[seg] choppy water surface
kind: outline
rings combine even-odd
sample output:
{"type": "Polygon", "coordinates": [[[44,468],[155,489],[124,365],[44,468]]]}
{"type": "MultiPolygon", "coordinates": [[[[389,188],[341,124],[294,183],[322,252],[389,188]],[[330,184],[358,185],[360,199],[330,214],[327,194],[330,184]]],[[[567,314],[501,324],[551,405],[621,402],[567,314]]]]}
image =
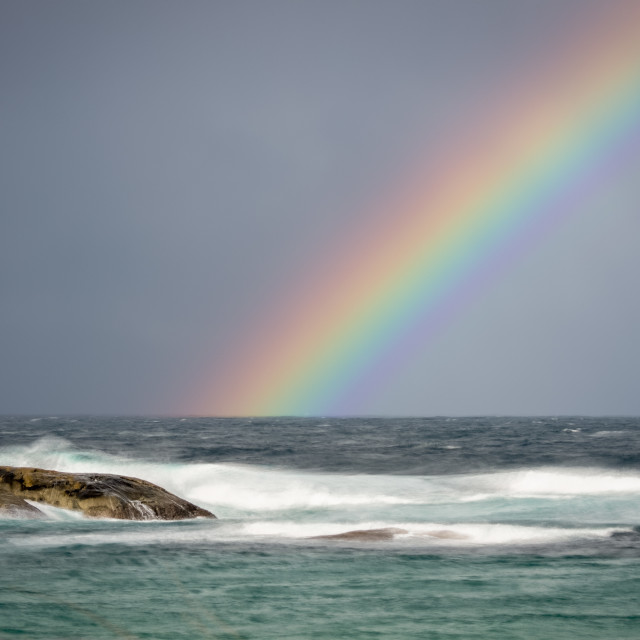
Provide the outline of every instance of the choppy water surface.
{"type": "Polygon", "coordinates": [[[46,521],[0,519],[0,637],[35,638],[640,638],[640,418],[610,418],[250,419],[6,417],[0,420],[0,464],[125,474],[149,480],[216,513],[218,521],[132,522],[88,519],[49,507],[46,521]],[[383,539],[365,540],[318,537],[372,529],[386,529],[383,539]]]}

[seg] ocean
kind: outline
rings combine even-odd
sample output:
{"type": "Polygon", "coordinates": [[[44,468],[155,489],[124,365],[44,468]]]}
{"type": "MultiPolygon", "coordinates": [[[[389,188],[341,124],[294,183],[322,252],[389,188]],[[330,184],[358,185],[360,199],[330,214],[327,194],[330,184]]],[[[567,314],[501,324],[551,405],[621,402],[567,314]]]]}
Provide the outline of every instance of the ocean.
{"type": "Polygon", "coordinates": [[[98,520],[46,506],[45,520],[0,519],[0,638],[26,638],[30,640],[138,638],[165,639],[509,639],[640,639],[640,418],[547,417],[319,418],[185,418],[25,417],[0,417],[0,464],[71,471],[119,473],[148,480],[215,513],[219,519],[174,522],[98,520]],[[380,535],[334,538],[325,536],[372,529],[380,535]]]}

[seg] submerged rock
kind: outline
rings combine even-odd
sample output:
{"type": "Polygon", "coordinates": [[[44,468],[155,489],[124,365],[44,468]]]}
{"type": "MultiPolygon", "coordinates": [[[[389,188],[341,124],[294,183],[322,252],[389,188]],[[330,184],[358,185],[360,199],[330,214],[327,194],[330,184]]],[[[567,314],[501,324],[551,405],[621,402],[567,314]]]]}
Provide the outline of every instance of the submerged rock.
{"type": "Polygon", "coordinates": [[[347,540],[370,541],[382,541],[391,540],[397,534],[405,534],[409,532],[405,529],[389,527],[391,528],[370,529],[364,530],[353,530],[338,534],[315,536],[309,539],[347,540]]]}
{"type": "Polygon", "coordinates": [[[614,539],[630,541],[636,541],[640,540],[640,526],[637,526],[630,530],[615,531],[610,534],[610,537],[614,539]]]}
{"type": "Polygon", "coordinates": [[[21,518],[37,518],[45,516],[42,512],[22,498],[15,495],[4,488],[0,487],[0,517],[21,518]]]}
{"type": "MultiPolygon", "coordinates": [[[[385,541],[392,540],[396,535],[409,533],[406,529],[391,527],[386,528],[358,530],[353,530],[338,534],[315,536],[309,539],[344,540],[369,541],[385,541]]],[[[433,530],[422,534],[423,536],[441,539],[464,540],[468,539],[468,536],[451,530],[433,530]]]]}
{"type": "Polygon", "coordinates": [[[52,506],[82,512],[85,516],[94,517],[136,520],[178,520],[199,517],[216,518],[212,513],[170,493],[162,488],[147,481],[131,477],[110,474],[70,473],[36,468],[0,466],[0,493],[8,492],[15,497],[48,504],[52,506]]]}
{"type": "Polygon", "coordinates": [[[426,532],[427,536],[441,539],[464,540],[468,540],[469,536],[465,534],[460,533],[450,530],[435,530],[426,532]]]}

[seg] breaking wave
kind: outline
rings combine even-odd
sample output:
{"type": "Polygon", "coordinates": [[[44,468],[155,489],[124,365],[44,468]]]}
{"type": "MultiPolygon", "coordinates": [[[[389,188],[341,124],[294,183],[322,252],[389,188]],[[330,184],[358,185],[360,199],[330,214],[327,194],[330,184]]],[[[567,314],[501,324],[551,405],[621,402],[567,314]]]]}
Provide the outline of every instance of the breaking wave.
{"type": "MultiPolygon", "coordinates": [[[[211,522],[169,523],[103,523],[100,531],[68,530],[61,536],[44,532],[38,536],[12,539],[9,543],[54,546],[73,544],[134,544],[175,543],[194,544],[244,540],[313,544],[330,544],[323,536],[340,536],[348,532],[381,531],[379,538],[390,544],[425,547],[559,544],[579,540],[604,540],[616,533],[631,531],[635,521],[640,485],[640,474],[595,468],[573,468],[551,467],[473,474],[418,476],[324,473],[273,467],[225,464],[154,462],[106,454],[100,451],[78,450],[65,440],[47,437],[29,445],[0,448],[0,465],[34,466],[72,472],[112,473],[143,478],[214,512],[220,520],[211,522]],[[581,517],[571,521],[571,509],[581,517]]],[[[72,527],[83,518],[43,506],[44,515],[72,527]]]]}

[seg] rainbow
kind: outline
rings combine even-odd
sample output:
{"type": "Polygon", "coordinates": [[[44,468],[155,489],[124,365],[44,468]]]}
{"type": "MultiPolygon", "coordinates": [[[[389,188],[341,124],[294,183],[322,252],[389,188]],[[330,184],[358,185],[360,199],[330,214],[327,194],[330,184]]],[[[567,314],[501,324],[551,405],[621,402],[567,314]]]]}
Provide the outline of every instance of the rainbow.
{"type": "Polygon", "coordinates": [[[330,266],[320,261],[311,267],[283,299],[274,302],[272,313],[257,314],[259,327],[234,341],[227,360],[223,360],[189,404],[190,413],[221,415],[311,415],[348,414],[367,406],[367,400],[442,326],[488,283],[567,216],[579,211],[579,204],[614,177],[626,153],[638,151],[640,139],[640,2],[623,2],[590,19],[558,48],[549,48],[535,66],[527,82],[514,87],[481,112],[461,135],[430,154],[426,179],[416,180],[399,196],[372,212],[365,224],[344,234],[343,244],[337,243],[330,266]]]}

